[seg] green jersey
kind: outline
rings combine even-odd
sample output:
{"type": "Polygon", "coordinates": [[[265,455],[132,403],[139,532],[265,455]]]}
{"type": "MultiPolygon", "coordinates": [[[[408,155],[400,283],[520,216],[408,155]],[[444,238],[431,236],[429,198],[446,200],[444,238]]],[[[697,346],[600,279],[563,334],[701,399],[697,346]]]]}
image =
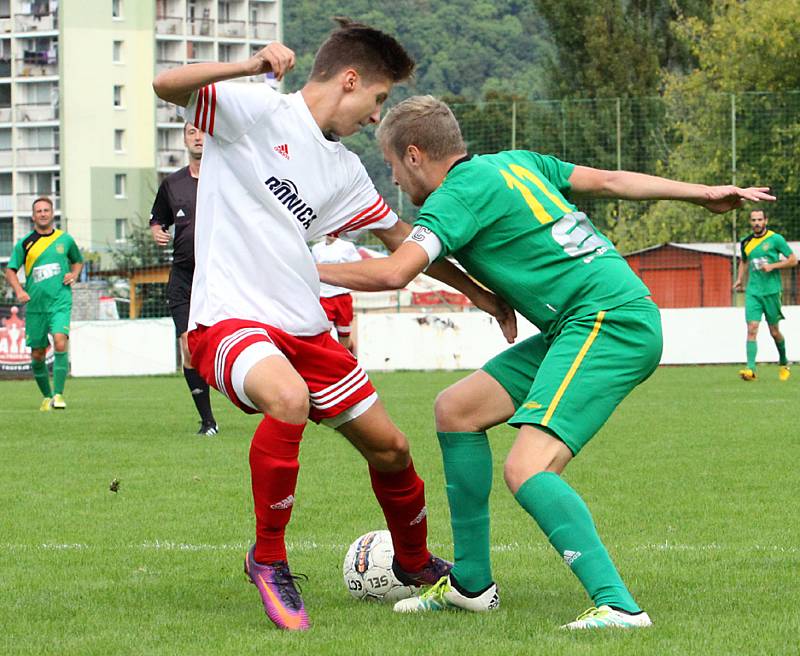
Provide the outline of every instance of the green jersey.
{"type": "Polygon", "coordinates": [[[748,280],[746,290],[747,294],[763,296],[782,292],[781,272],[777,270],[767,272],[763,270],[764,264],[778,262],[781,255],[788,257],[793,253],[783,236],[768,229],[760,238],[752,234],[741,241],[741,254],[743,262],[748,262],[748,280]]]}
{"type": "Polygon", "coordinates": [[[63,284],[63,276],[70,271],[72,263],[82,262],[83,258],[73,238],[63,231],[55,229],[52,233],[45,235],[32,231],[15,245],[7,268],[17,271],[24,266],[26,277],[25,290],[31,296],[25,312],[29,313],[40,313],[71,309],[72,301],[71,287],[63,284]]]}
{"type": "Polygon", "coordinates": [[[553,338],[567,319],[617,307],[627,302],[649,295],[649,291],[606,237],[597,230],[589,219],[564,197],[572,189],[568,180],[575,165],[529,151],[507,151],[496,154],[476,156],[456,162],[439,188],[432,193],[421,208],[417,223],[433,232],[442,243],[442,255],[452,254],[476,279],[498,294],[543,332],[546,339],[553,338]]]}

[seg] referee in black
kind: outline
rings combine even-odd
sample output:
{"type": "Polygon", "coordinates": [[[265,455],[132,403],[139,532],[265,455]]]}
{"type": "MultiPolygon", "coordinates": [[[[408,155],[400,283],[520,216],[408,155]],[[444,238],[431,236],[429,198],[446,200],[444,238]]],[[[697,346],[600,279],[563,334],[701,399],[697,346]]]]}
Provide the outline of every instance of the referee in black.
{"type": "Polygon", "coordinates": [[[194,228],[197,188],[203,149],[204,133],[189,122],[184,125],[184,141],[189,157],[189,164],[166,177],[159,187],[150,217],[150,228],[155,242],[160,246],[168,246],[171,237],[168,228],[174,224],[173,262],[167,289],[167,298],[177,335],[180,341],[184,376],[201,419],[198,435],[213,436],[217,434],[218,427],[212,412],[208,385],[191,365],[191,357],[188,349],[187,336],[191,290],[194,268],[194,228]]]}

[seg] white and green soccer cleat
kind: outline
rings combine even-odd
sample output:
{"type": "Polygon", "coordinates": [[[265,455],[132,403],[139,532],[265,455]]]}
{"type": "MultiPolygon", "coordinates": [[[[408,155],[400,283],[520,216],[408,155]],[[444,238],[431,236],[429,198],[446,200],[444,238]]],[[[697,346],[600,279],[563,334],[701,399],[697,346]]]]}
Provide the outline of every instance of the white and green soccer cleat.
{"type": "Polygon", "coordinates": [[[606,605],[590,608],[583,613],[574,621],[560,627],[568,630],[590,629],[622,628],[620,629],[642,628],[652,626],[652,622],[646,612],[631,614],[616,610],[606,605]]]}
{"type": "Polygon", "coordinates": [[[58,393],[53,396],[52,402],[52,407],[55,409],[66,409],[66,402],[63,395],[58,393]]]}
{"type": "Polygon", "coordinates": [[[444,576],[434,585],[417,597],[412,597],[398,601],[394,606],[394,611],[405,613],[450,610],[466,610],[476,612],[493,610],[499,607],[499,598],[497,586],[494,582],[482,593],[476,597],[469,597],[461,593],[453,586],[449,576],[444,576]]]}

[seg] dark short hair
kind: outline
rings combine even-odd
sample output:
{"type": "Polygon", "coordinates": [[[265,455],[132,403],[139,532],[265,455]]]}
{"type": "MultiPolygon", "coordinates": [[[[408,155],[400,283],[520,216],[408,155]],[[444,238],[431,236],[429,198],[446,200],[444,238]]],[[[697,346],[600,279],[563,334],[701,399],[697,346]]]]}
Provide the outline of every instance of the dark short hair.
{"type": "Polygon", "coordinates": [[[35,211],[35,205],[40,202],[45,202],[50,205],[52,211],[54,208],[54,204],[52,200],[48,197],[40,196],[33,201],[32,206],[32,212],[35,211]]]}
{"type": "Polygon", "coordinates": [[[339,25],[322,44],[316,54],[310,77],[314,81],[323,83],[345,68],[352,67],[363,77],[369,80],[380,78],[389,80],[395,83],[408,79],[414,71],[415,61],[395,38],[388,34],[364,24],[342,17],[333,18],[339,25]]]}
{"type": "Polygon", "coordinates": [[[760,212],[762,213],[765,220],[768,219],[768,215],[766,209],[765,209],[761,207],[755,207],[750,209],[750,215],[755,212],[760,212]]]}

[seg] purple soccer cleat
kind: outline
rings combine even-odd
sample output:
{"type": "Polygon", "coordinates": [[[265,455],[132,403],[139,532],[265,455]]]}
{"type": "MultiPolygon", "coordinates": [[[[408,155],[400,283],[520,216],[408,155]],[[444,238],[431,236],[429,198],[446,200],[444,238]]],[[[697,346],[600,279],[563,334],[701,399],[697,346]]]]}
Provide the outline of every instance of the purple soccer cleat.
{"type": "Polygon", "coordinates": [[[287,561],[277,561],[266,565],[255,562],[253,545],[246,555],[244,569],[251,582],[258,588],[266,613],[272,622],[279,628],[289,630],[306,630],[310,628],[310,623],[301,597],[294,583],[298,577],[291,574],[287,561]]]}
{"type": "Polygon", "coordinates": [[[395,576],[403,585],[412,586],[427,586],[436,584],[443,577],[448,576],[453,564],[431,554],[427,563],[423,569],[417,572],[407,572],[400,567],[395,557],[392,564],[392,570],[395,576]]]}

